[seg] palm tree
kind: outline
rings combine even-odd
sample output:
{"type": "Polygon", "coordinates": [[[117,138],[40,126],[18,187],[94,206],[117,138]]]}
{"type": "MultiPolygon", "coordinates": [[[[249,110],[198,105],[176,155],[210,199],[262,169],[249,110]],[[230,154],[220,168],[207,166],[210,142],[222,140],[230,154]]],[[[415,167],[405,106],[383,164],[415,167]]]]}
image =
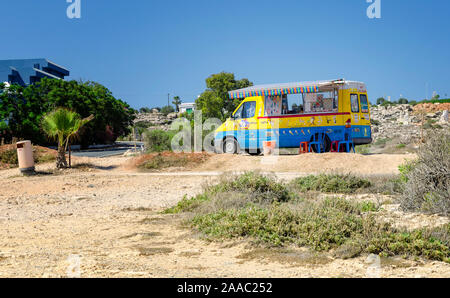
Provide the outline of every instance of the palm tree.
{"type": "Polygon", "coordinates": [[[172,104],[176,106],[176,112],[179,112],[179,107],[182,102],[179,96],[175,96],[173,99],[173,100],[172,104]]]}
{"type": "Polygon", "coordinates": [[[44,131],[49,137],[58,141],[58,153],[56,161],[56,166],[58,169],[67,168],[67,162],[65,153],[69,144],[70,140],[77,136],[78,132],[83,126],[94,118],[93,114],[89,118],[82,119],[80,115],[74,112],[64,108],[59,108],[44,116],[42,122],[42,127],[44,131]]]}

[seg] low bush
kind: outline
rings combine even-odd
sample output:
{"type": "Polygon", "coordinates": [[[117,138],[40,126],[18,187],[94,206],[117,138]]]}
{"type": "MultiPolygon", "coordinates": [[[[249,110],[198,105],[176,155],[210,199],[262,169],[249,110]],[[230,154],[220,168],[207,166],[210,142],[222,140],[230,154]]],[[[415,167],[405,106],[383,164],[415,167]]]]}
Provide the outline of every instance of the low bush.
{"type": "Polygon", "coordinates": [[[309,176],[295,179],[292,184],[295,188],[302,192],[313,191],[319,191],[329,193],[351,193],[357,190],[371,187],[371,182],[367,180],[356,177],[352,175],[344,175],[332,174],[328,175],[322,174],[317,176],[309,176]]]}
{"type": "Polygon", "coordinates": [[[288,188],[287,186],[282,183],[277,182],[275,177],[264,175],[254,172],[247,172],[242,175],[225,179],[220,183],[213,187],[210,187],[210,191],[214,193],[235,192],[242,192],[248,195],[252,202],[286,202],[294,198],[295,196],[288,188]]]}
{"type": "Polygon", "coordinates": [[[371,146],[369,145],[359,145],[361,146],[356,146],[356,153],[359,154],[366,155],[364,154],[369,154],[370,152],[371,146]]]}
{"type": "Polygon", "coordinates": [[[450,132],[446,131],[441,133],[435,133],[430,135],[428,141],[419,149],[418,158],[413,164],[406,165],[402,173],[402,178],[405,183],[403,194],[400,199],[401,205],[404,210],[417,211],[450,215],[450,132]]]}
{"type": "Polygon", "coordinates": [[[175,133],[170,131],[168,132],[161,130],[150,130],[145,133],[144,141],[145,141],[146,148],[148,152],[156,152],[171,151],[172,149],[171,145],[171,141],[175,134],[175,133]]]}
{"type": "Polygon", "coordinates": [[[205,153],[183,153],[165,152],[160,153],[156,153],[144,155],[136,159],[135,163],[138,168],[142,170],[158,170],[168,168],[195,166],[200,164],[206,161],[209,157],[209,155],[205,153]]]}
{"type": "Polygon", "coordinates": [[[375,146],[383,147],[387,146],[385,145],[392,139],[386,138],[382,139],[377,139],[374,143],[375,146]]]}
{"type": "Polygon", "coordinates": [[[166,210],[166,213],[175,213],[192,211],[199,207],[200,203],[213,201],[212,205],[204,206],[201,212],[206,212],[223,208],[239,208],[244,207],[249,203],[255,203],[265,205],[277,202],[287,202],[298,198],[295,193],[291,191],[287,185],[277,182],[274,177],[262,175],[255,172],[247,172],[240,176],[222,177],[221,181],[217,184],[204,187],[203,193],[195,197],[189,198],[185,197],[175,206],[166,210]]]}
{"type": "Polygon", "coordinates": [[[387,256],[398,255],[422,256],[429,259],[450,262],[449,235],[449,225],[440,228],[409,231],[397,230],[388,224],[377,221],[376,212],[380,210],[376,204],[369,202],[354,202],[338,198],[330,198],[310,200],[298,198],[289,193],[289,185],[278,182],[273,178],[254,173],[247,173],[240,176],[228,178],[216,185],[207,186],[202,194],[190,199],[186,197],[174,207],[165,211],[169,213],[189,212],[191,225],[212,240],[217,239],[247,238],[273,246],[286,246],[291,245],[306,246],[317,251],[335,250],[335,254],[344,258],[355,257],[362,253],[376,253],[387,256]],[[252,193],[264,194],[269,193],[273,195],[273,199],[256,200],[252,193]]]}
{"type": "Polygon", "coordinates": [[[18,165],[18,161],[17,150],[15,149],[10,149],[2,152],[0,152],[0,162],[5,164],[14,165],[18,165]]]}
{"type": "Polygon", "coordinates": [[[209,201],[210,197],[206,194],[201,194],[189,199],[185,194],[184,198],[173,207],[167,209],[162,213],[169,214],[176,214],[182,212],[188,212],[192,211],[200,206],[202,202],[209,201]]]}

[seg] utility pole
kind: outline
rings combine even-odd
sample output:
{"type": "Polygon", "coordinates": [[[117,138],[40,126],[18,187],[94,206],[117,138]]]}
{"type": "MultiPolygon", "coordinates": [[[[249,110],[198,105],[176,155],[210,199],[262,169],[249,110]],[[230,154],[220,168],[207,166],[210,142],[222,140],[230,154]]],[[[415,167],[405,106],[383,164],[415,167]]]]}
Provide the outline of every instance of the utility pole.
{"type": "Polygon", "coordinates": [[[170,92],[168,95],[168,102],[167,106],[171,105],[169,104],[170,100],[170,92]]]}

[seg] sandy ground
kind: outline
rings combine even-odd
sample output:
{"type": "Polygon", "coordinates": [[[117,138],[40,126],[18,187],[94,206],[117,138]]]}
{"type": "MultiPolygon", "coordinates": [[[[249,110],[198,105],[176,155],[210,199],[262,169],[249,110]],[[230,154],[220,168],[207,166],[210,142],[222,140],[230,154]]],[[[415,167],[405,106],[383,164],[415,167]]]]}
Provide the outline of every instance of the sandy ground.
{"type": "MultiPolygon", "coordinates": [[[[411,261],[396,259],[381,259],[381,268],[376,269],[374,261],[366,256],[350,260],[333,259],[330,255],[316,256],[298,248],[275,253],[252,247],[247,242],[217,243],[208,242],[182,225],[184,219],[179,216],[163,215],[159,211],[176,203],[186,194],[191,196],[201,191],[202,184],[213,181],[223,172],[255,169],[280,172],[279,176],[287,180],[300,175],[325,171],[347,171],[357,165],[361,167],[356,172],[368,175],[387,175],[396,173],[398,165],[411,156],[381,155],[366,156],[342,154],[336,155],[284,156],[278,158],[278,164],[268,163],[260,157],[216,155],[200,167],[186,171],[158,173],[142,173],[125,166],[131,159],[120,157],[101,159],[76,159],[78,164],[88,162],[95,166],[45,175],[54,165],[42,165],[37,168],[42,174],[32,177],[21,177],[16,170],[0,170],[0,277],[66,277],[69,269],[76,268],[79,260],[81,277],[361,277],[377,275],[383,277],[450,277],[450,265],[441,262],[411,261]]],[[[390,205],[386,209],[389,218],[395,221],[408,220],[415,224],[428,222],[431,226],[446,219],[401,213],[396,206],[390,205]]]]}

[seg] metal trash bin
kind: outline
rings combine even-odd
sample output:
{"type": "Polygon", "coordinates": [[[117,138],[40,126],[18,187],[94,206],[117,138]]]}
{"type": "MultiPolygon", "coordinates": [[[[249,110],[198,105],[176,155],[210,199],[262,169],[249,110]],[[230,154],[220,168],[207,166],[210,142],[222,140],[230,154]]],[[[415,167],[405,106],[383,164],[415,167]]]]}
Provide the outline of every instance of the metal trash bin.
{"type": "Polygon", "coordinates": [[[26,174],[29,173],[34,173],[35,171],[35,167],[33,155],[33,150],[32,146],[31,141],[21,141],[16,144],[17,146],[17,152],[18,158],[19,168],[21,172],[26,174]]]}

